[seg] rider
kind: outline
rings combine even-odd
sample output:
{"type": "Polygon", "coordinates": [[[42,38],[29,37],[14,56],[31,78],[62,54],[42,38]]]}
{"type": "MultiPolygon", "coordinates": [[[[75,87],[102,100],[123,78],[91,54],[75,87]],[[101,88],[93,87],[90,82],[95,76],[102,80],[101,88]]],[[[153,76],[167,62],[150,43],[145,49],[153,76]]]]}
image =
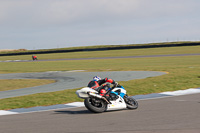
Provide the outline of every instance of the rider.
{"type": "Polygon", "coordinates": [[[32,60],[37,60],[37,56],[33,55],[32,56],[32,60]]]}
{"type": "Polygon", "coordinates": [[[101,93],[100,94],[100,95],[104,95],[106,92],[106,90],[110,87],[107,85],[102,85],[105,83],[117,84],[118,83],[114,81],[114,80],[106,78],[102,79],[100,77],[96,76],[92,78],[94,79],[88,83],[88,87],[89,87],[101,93]]]}

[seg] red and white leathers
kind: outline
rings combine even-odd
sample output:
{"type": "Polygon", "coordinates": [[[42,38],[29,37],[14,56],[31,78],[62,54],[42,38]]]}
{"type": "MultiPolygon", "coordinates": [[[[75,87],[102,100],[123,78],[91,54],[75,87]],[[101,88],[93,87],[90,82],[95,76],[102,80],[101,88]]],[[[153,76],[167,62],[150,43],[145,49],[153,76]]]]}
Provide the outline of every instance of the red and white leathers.
{"type": "Polygon", "coordinates": [[[101,93],[99,94],[102,95],[106,93],[106,92],[107,87],[106,89],[107,86],[102,84],[107,83],[115,84],[115,81],[111,79],[105,78],[97,81],[93,80],[88,83],[88,87],[89,87],[101,93]]]}

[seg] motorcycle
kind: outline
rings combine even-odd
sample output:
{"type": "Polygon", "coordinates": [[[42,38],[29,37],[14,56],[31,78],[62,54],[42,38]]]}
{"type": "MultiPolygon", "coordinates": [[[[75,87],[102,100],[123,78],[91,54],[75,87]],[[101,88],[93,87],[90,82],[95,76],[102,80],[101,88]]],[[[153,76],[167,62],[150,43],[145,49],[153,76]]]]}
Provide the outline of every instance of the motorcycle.
{"type": "Polygon", "coordinates": [[[114,84],[112,88],[107,89],[106,93],[100,95],[99,92],[89,87],[85,87],[81,89],[76,91],[77,96],[80,98],[84,99],[84,104],[87,109],[92,112],[97,113],[101,113],[107,111],[116,110],[120,110],[128,108],[129,109],[137,109],[138,107],[138,103],[134,98],[127,95],[125,90],[124,87],[118,84],[119,85],[114,84]]]}
{"type": "Polygon", "coordinates": [[[37,56],[32,55],[32,60],[35,61],[33,60],[38,60],[37,57],[37,56]]]}

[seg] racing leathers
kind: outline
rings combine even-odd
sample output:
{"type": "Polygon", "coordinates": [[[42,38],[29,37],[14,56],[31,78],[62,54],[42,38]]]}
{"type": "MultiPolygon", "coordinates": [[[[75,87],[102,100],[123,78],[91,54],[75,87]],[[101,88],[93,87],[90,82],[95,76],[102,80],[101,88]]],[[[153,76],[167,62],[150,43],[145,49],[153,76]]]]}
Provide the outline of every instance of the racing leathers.
{"type": "Polygon", "coordinates": [[[110,87],[107,85],[103,83],[108,83],[115,84],[116,82],[114,80],[106,78],[96,81],[93,80],[88,83],[88,87],[89,87],[101,93],[99,94],[101,95],[105,94],[106,90],[110,87]]]}

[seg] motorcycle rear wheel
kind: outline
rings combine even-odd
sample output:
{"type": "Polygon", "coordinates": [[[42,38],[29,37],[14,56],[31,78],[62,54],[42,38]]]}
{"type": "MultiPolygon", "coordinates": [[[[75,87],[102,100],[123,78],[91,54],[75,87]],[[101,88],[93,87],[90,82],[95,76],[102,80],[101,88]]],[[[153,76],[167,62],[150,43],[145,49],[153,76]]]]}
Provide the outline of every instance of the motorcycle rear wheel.
{"type": "Polygon", "coordinates": [[[138,107],[138,102],[132,97],[127,96],[126,98],[125,96],[125,101],[127,105],[127,108],[130,109],[137,109],[138,107]]]}
{"type": "Polygon", "coordinates": [[[90,111],[96,113],[101,113],[105,111],[106,110],[106,106],[107,106],[105,102],[103,100],[89,97],[90,98],[86,98],[84,101],[85,107],[90,111]]]}

